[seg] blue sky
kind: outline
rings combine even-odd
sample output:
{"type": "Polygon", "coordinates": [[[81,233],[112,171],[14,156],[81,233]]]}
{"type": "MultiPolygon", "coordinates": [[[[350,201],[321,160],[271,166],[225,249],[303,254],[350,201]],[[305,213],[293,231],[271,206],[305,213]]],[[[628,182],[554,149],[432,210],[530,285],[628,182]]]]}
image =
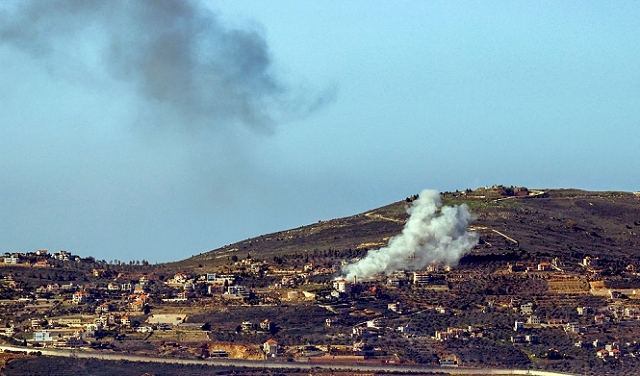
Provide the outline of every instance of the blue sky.
{"type": "Polygon", "coordinates": [[[498,184],[545,188],[568,187],[595,190],[639,191],[640,84],[640,4],[636,2],[605,2],[269,1],[176,1],[167,3],[151,1],[97,3],[11,1],[0,6],[0,218],[0,251],[66,250],[103,259],[166,261],[178,260],[246,238],[370,210],[429,188],[445,191],[498,184]]]}

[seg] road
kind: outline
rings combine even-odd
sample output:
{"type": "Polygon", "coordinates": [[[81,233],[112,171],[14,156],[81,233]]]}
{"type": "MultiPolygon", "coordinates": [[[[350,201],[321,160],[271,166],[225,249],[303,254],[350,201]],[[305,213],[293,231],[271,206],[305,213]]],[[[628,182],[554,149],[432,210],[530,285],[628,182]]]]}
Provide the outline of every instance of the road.
{"type": "Polygon", "coordinates": [[[283,369],[303,369],[326,368],[334,370],[353,371],[379,371],[415,373],[438,372],[448,373],[452,375],[526,375],[549,376],[578,376],[573,374],[534,370],[479,368],[449,367],[434,367],[414,365],[386,365],[334,363],[317,363],[283,362],[266,360],[258,361],[227,359],[185,359],[152,357],[115,353],[109,353],[94,351],[59,349],[30,348],[0,345],[0,350],[21,351],[40,351],[42,355],[51,356],[83,358],[106,360],[122,360],[136,362],[148,362],[187,365],[200,365],[283,369]]]}

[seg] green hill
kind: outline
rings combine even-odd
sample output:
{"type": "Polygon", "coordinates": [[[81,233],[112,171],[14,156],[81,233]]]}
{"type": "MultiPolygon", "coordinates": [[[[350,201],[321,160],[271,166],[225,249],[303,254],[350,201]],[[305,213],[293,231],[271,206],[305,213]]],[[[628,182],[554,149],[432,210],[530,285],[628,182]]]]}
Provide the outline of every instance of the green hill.
{"type": "MultiPolygon", "coordinates": [[[[640,200],[638,194],[623,192],[591,192],[574,189],[529,190],[525,188],[495,186],[491,188],[442,193],[444,205],[467,204],[477,219],[472,227],[481,234],[480,244],[460,261],[464,263],[488,260],[551,257],[559,256],[577,261],[586,255],[594,255],[618,265],[638,262],[640,257],[640,200]]],[[[234,257],[243,258],[247,256],[267,260],[295,255],[331,255],[339,257],[361,255],[368,250],[384,246],[390,237],[399,234],[407,218],[406,208],[415,196],[373,210],[348,217],[324,221],[293,229],[259,236],[222,247],[169,265],[181,267],[207,266],[225,262],[234,257]]]]}

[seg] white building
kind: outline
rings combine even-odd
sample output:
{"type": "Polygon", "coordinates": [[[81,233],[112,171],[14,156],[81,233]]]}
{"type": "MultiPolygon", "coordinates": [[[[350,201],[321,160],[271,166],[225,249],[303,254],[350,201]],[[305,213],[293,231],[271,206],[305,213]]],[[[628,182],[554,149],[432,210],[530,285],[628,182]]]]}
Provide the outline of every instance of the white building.
{"type": "Polygon", "coordinates": [[[250,292],[245,286],[241,285],[235,285],[231,286],[228,286],[227,291],[225,294],[240,297],[248,297],[250,296],[250,292]]]}
{"type": "Polygon", "coordinates": [[[19,262],[19,258],[14,256],[4,257],[4,263],[7,264],[18,264],[19,262]]]}
{"type": "Polygon", "coordinates": [[[369,320],[366,322],[366,326],[370,328],[374,328],[378,329],[384,326],[384,320],[380,318],[375,318],[371,320],[369,320]]]}
{"type": "Polygon", "coordinates": [[[263,350],[267,356],[271,356],[273,357],[277,355],[278,351],[278,343],[272,338],[268,340],[263,344],[263,350]]]}
{"type": "Polygon", "coordinates": [[[351,284],[348,280],[344,279],[334,280],[333,285],[334,289],[342,293],[350,293],[351,291],[351,284]]]}
{"type": "Polygon", "coordinates": [[[33,333],[33,341],[36,342],[49,342],[49,343],[53,342],[53,338],[51,337],[51,333],[45,330],[41,331],[37,331],[33,333]]]}
{"type": "Polygon", "coordinates": [[[514,324],[514,331],[518,332],[524,329],[524,322],[516,320],[514,324]]]}

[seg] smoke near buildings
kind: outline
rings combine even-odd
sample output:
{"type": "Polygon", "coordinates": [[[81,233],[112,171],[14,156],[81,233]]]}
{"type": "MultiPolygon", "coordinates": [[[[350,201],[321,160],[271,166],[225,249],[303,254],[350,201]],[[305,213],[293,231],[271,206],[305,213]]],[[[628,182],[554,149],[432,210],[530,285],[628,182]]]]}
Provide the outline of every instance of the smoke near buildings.
{"type": "Polygon", "coordinates": [[[448,206],[442,207],[441,197],[438,191],[432,190],[423,190],[419,196],[407,210],[410,215],[400,235],[391,238],[387,246],[376,250],[372,250],[362,259],[355,263],[344,266],[341,273],[348,279],[352,279],[355,275],[359,278],[368,278],[382,272],[389,273],[400,269],[411,270],[420,270],[432,263],[440,263],[448,265],[455,265],[464,254],[470,250],[478,243],[479,235],[475,232],[466,230],[474,218],[467,206],[463,205],[452,207],[448,206]]]}

